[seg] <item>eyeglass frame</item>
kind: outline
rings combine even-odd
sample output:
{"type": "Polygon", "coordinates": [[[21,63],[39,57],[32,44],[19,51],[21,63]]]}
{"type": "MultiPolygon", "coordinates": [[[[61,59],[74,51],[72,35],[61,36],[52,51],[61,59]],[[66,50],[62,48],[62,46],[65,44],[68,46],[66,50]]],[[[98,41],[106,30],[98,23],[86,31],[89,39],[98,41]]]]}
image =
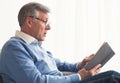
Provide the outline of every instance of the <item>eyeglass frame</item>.
{"type": "Polygon", "coordinates": [[[28,16],[30,17],[38,20],[43,22],[45,25],[45,26],[49,26],[47,25],[51,23],[47,20],[45,21],[42,19],[38,18],[34,16],[28,16]]]}

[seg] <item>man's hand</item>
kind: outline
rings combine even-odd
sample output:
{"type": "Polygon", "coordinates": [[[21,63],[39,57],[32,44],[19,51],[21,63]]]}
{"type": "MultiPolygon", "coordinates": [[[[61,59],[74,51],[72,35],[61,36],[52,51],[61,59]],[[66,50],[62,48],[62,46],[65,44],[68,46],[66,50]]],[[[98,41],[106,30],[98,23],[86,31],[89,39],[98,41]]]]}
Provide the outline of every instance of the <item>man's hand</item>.
{"type": "Polygon", "coordinates": [[[91,55],[83,59],[82,62],[81,61],[78,65],[78,69],[80,69],[86,66],[86,65],[94,56],[94,54],[91,54],[91,55]]]}
{"type": "Polygon", "coordinates": [[[97,75],[95,74],[99,73],[101,65],[102,64],[99,64],[97,65],[90,70],[88,71],[84,68],[83,68],[77,72],[80,74],[81,78],[82,79],[83,79],[90,76],[97,75]]]}

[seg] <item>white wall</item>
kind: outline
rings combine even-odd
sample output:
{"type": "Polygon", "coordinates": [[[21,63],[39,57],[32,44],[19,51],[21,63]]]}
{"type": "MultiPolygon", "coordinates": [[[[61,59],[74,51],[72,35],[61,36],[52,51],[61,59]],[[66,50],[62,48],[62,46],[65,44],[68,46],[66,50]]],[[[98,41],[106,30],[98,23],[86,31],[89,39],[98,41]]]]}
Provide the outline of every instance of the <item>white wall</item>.
{"type": "MultiPolygon", "coordinates": [[[[120,71],[119,67],[120,67],[119,62],[120,64],[120,42],[120,28],[119,30],[120,24],[120,5],[119,7],[120,1],[118,0],[34,0],[36,1],[44,4],[51,8],[51,25],[52,29],[48,32],[46,40],[43,44],[43,45],[46,49],[51,51],[54,55],[55,57],[59,57],[60,59],[65,60],[70,62],[74,62],[82,60],[84,57],[96,52],[100,46],[104,41],[107,41],[112,47],[115,50],[116,54],[102,69],[102,71],[111,70],[111,69],[115,70],[120,71]]],[[[1,28],[0,35],[1,40],[0,41],[0,47],[2,47],[6,40],[7,40],[12,36],[13,36],[16,30],[20,30],[19,29],[17,18],[17,15],[20,8],[26,3],[32,1],[30,0],[2,0],[0,4],[1,15],[0,16],[0,24],[1,28]]]]}

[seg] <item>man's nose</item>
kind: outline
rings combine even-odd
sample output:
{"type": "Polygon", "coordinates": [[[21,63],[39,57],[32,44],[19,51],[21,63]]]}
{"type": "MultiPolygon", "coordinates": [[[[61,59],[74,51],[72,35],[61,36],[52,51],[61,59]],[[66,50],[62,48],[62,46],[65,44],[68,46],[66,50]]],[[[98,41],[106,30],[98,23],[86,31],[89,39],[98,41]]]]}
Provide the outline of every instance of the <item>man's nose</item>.
{"type": "Polygon", "coordinates": [[[51,28],[50,24],[49,23],[46,27],[46,30],[50,30],[51,28]]]}

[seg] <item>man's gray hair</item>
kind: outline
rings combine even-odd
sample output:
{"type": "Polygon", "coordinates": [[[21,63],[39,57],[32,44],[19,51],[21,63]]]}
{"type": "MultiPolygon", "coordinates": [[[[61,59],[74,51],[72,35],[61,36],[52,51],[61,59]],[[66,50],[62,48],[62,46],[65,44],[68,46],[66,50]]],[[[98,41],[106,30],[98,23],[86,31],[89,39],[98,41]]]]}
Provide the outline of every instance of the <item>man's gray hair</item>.
{"type": "Polygon", "coordinates": [[[30,2],[30,3],[24,5],[20,10],[18,16],[18,21],[21,28],[24,24],[26,17],[30,16],[37,17],[37,13],[41,11],[41,12],[48,13],[50,12],[49,8],[39,3],[34,2],[30,2]]]}

